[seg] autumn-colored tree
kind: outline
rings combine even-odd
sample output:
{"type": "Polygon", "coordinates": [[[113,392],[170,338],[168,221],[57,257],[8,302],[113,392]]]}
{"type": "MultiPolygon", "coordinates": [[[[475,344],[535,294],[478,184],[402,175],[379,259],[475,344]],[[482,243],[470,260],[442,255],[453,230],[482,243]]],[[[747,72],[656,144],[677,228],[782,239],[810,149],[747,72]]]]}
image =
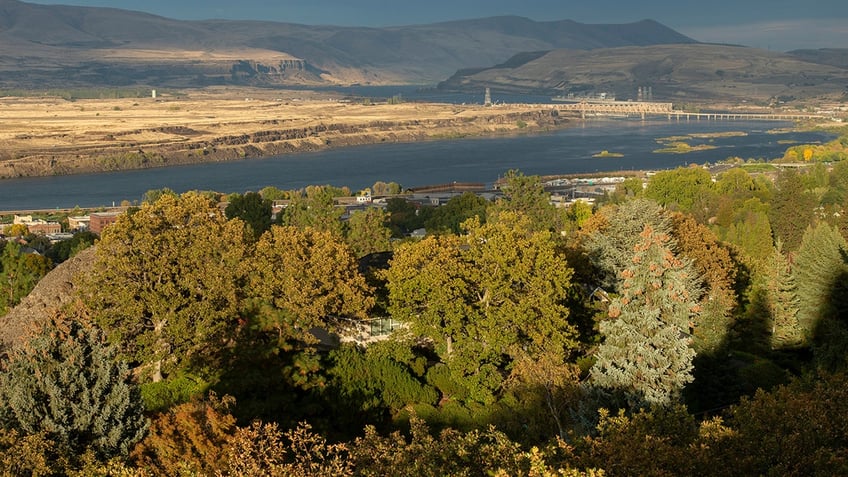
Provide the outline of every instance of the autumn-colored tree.
{"type": "Polygon", "coordinates": [[[179,197],[165,194],[155,203],[146,203],[135,213],[121,216],[116,223],[106,229],[98,246],[96,262],[88,275],[81,277],[79,294],[92,312],[95,320],[132,360],[145,366],[145,371],[157,382],[170,372],[196,364],[214,367],[215,359],[233,336],[239,323],[247,269],[244,224],[239,220],[227,221],[216,205],[201,195],[190,193],[179,197]]]}
{"type": "Polygon", "coordinates": [[[680,255],[692,261],[695,270],[703,281],[705,292],[700,299],[701,313],[694,324],[693,345],[697,351],[714,351],[725,342],[726,336],[733,323],[732,314],[738,303],[734,289],[737,271],[737,266],[727,248],[719,242],[714,233],[707,227],[697,222],[689,215],[678,213],[672,215],[673,235],[677,243],[680,255]]]}
{"type": "MultiPolygon", "coordinates": [[[[390,475],[413,475],[429,477],[456,475],[480,477],[491,475],[499,477],[514,476],[542,477],[565,476],[576,477],[587,476],[600,477],[604,474],[593,469],[582,472],[568,465],[559,465],[556,458],[550,458],[537,447],[527,451],[503,433],[491,427],[484,430],[475,430],[465,433],[448,428],[436,435],[432,434],[424,422],[416,418],[411,421],[409,439],[397,431],[387,436],[382,436],[372,427],[365,428],[365,435],[350,444],[350,458],[353,462],[356,475],[371,477],[390,475]]],[[[560,459],[564,455],[569,457],[570,447],[560,441],[553,446],[560,459]]]]}
{"type": "Polygon", "coordinates": [[[11,237],[26,237],[29,233],[28,227],[24,224],[18,224],[13,224],[8,226],[4,228],[4,233],[11,237]]]}
{"type": "Polygon", "coordinates": [[[690,347],[688,331],[700,311],[695,298],[701,293],[696,287],[695,273],[690,262],[677,258],[669,246],[670,237],[645,226],[629,267],[622,272],[624,279],[620,297],[615,298],[609,306],[609,320],[601,322],[600,328],[605,340],[598,349],[595,363],[590,371],[591,385],[624,395],[631,409],[653,406],[669,406],[677,401],[684,386],[692,380],[692,363],[695,353],[690,347]]]}
{"type": "Polygon", "coordinates": [[[276,423],[265,423],[256,420],[249,426],[238,430],[227,448],[225,457],[227,464],[226,468],[216,474],[222,477],[260,476],[271,477],[310,477],[315,476],[346,477],[355,475],[353,470],[354,462],[349,458],[347,445],[343,443],[330,444],[325,437],[314,432],[309,424],[302,423],[293,429],[283,432],[276,423]]]}
{"type": "Polygon", "coordinates": [[[513,363],[510,375],[504,384],[504,389],[509,398],[500,402],[508,408],[505,414],[510,414],[499,419],[499,427],[514,435],[521,435],[523,440],[535,443],[548,441],[553,434],[565,439],[575,426],[571,415],[576,403],[582,398],[582,392],[580,387],[581,371],[576,364],[563,362],[560,356],[544,354],[538,357],[519,359],[513,363]]]}
{"type": "Polygon", "coordinates": [[[848,439],[843,417],[848,413],[848,382],[844,373],[797,380],[770,392],[760,390],[751,398],[744,398],[741,403],[733,408],[727,423],[731,430],[712,444],[712,462],[721,467],[712,474],[733,476],[768,475],[845,475],[848,471],[848,464],[845,459],[845,443],[848,439]]]}
{"type": "Polygon", "coordinates": [[[9,430],[0,428],[0,475],[7,477],[18,476],[47,477],[56,475],[59,470],[55,453],[55,442],[46,437],[46,432],[31,434],[24,433],[13,429],[9,430]]]}
{"type": "Polygon", "coordinates": [[[602,409],[596,436],[590,436],[576,445],[577,462],[579,466],[604,469],[605,475],[618,476],[709,475],[710,469],[705,469],[699,465],[699,429],[694,417],[689,414],[683,406],[677,405],[640,411],[629,415],[622,410],[614,414],[602,409]]]}
{"type": "Polygon", "coordinates": [[[236,421],[229,411],[234,402],[233,398],[226,396],[219,398],[214,393],[202,398],[195,398],[192,402],[181,404],[153,418],[148,435],[134,448],[130,457],[134,464],[158,476],[195,475],[211,475],[225,466],[225,451],[230,439],[237,433],[236,421]]]}

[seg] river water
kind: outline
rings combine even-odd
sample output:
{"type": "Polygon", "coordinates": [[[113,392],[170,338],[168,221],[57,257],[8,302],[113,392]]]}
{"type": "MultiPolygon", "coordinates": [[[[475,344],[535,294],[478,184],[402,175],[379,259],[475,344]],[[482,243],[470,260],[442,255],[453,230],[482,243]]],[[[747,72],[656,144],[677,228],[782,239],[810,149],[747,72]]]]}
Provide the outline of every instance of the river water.
{"type": "Polygon", "coordinates": [[[606,171],[667,169],[691,163],[715,162],[731,157],[771,159],[781,157],[788,146],[795,142],[812,143],[830,140],[834,136],[818,132],[772,132],[776,128],[790,126],[772,121],[711,121],[612,119],[590,119],[563,130],[542,134],[511,137],[481,138],[363,146],[261,159],[98,174],[0,180],[0,210],[40,209],[111,206],[125,200],[138,201],[147,190],[167,187],[178,192],[190,190],[214,190],[220,192],[256,191],[269,185],[287,190],[313,185],[349,186],[353,191],[370,186],[376,181],[397,182],[406,187],[447,183],[452,181],[492,183],[510,169],[518,169],[529,175],[565,174],[606,171]],[[717,148],[685,154],[664,154],[652,152],[660,147],[655,139],[672,136],[731,131],[746,132],[745,136],[693,140],[689,144],[708,143],[717,148]],[[591,156],[603,150],[624,154],[622,158],[595,158],[591,156]]]}

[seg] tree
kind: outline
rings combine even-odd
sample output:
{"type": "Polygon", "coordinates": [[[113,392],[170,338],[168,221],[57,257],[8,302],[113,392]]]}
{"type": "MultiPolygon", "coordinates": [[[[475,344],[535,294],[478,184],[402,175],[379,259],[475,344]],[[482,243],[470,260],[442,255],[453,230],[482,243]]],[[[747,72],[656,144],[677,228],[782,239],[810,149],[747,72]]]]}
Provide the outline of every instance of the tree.
{"type": "Polygon", "coordinates": [[[772,323],[771,346],[774,349],[794,348],[804,342],[804,334],[798,319],[799,303],[796,293],[797,287],[789,262],[782,249],[782,242],[778,242],[766,266],[766,289],[768,300],[768,309],[772,323]]]}
{"type": "Polygon", "coordinates": [[[346,241],[357,257],[362,257],[371,253],[387,251],[391,249],[390,240],[392,234],[387,225],[389,215],[379,207],[370,207],[364,210],[354,211],[348,220],[347,227],[346,241]]]}
{"type": "Polygon", "coordinates": [[[731,224],[724,234],[725,241],[738,247],[744,257],[745,263],[756,270],[760,270],[771,253],[773,246],[772,230],[769,217],[765,210],[765,206],[757,197],[745,201],[738,213],[738,219],[731,224]]]}
{"type": "Polygon", "coordinates": [[[389,215],[389,223],[394,237],[401,238],[410,233],[414,230],[423,227],[423,220],[418,214],[418,209],[412,204],[404,198],[395,197],[387,200],[386,211],[389,215]]]}
{"type": "Polygon", "coordinates": [[[776,239],[781,239],[788,253],[798,249],[805,230],[813,221],[815,202],[813,198],[805,189],[800,175],[794,169],[788,168],[779,173],[775,183],[776,190],[771,202],[771,207],[769,215],[770,222],[776,239]]]}
{"type": "Polygon", "coordinates": [[[279,224],[283,225],[301,227],[310,227],[320,230],[329,231],[342,237],[342,227],[341,218],[345,209],[335,206],[335,197],[349,195],[349,191],[345,192],[340,189],[329,186],[308,186],[302,195],[293,196],[290,203],[279,216],[279,224]]]}
{"type": "Polygon", "coordinates": [[[836,294],[843,285],[846,273],[846,253],[848,253],[848,244],[838,231],[823,221],[814,227],[810,226],[804,234],[796,256],[794,273],[799,303],[798,318],[806,343],[810,344],[821,326],[827,320],[838,320],[844,317],[845,305],[840,298],[845,298],[836,294]]]}
{"type": "Polygon", "coordinates": [[[106,229],[98,246],[96,261],[91,272],[80,280],[79,295],[92,311],[94,320],[106,331],[112,341],[120,344],[126,356],[143,366],[155,382],[171,372],[197,364],[212,365],[239,325],[245,281],[248,267],[243,224],[240,220],[227,221],[216,205],[197,193],[189,193],[180,197],[165,195],[154,203],[146,203],[135,213],[121,216],[116,223],[106,229]]]}
{"type": "Polygon", "coordinates": [[[503,178],[503,184],[500,188],[503,197],[495,201],[491,206],[491,214],[506,211],[519,212],[529,217],[531,226],[535,230],[550,230],[557,231],[561,230],[565,221],[563,213],[550,203],[550,194],[546,192],[540,178],[536,176],[526,176],[518,170],[509,170],[503,178]]]}
{"type": "Polygon", "coordinates": [[[0,316],[19,303],[36,285],[40,279],[48,273],[52,266],[51,261],[47,258],[37,254],[23,252],[20,245],[12,240],[5,243],[0,256],[0,316]]]}
{"type": "Polygon", "coordinates": [[[692,380],[692,363],[695,353],[689,346],[690,339],[687,332],[698,312],[698,306],[695,300],[700,291],[691,288],[694,274],[690,263],[678,259],[670,248],[668,235],[655,232],[648,224],[642,233],[629,267],[622,273],[624,280],[620,296],[613,300],[609,308],[610,319],[602,322],[600,328],[605,340],[598,348],[595,363],[590,370],[591,382],[594,386],[623,394],[632,410],[652,406],[669,406],[677,401],[684,386],[692,380]]]}
{"type": "Polygon", "coordinates": [[[695,349],[699,352],[714,351],[725,342],[727,335],[733,323],[732,313],[738,302],[734,288],[736,283],[737,267],[728,249],[723,245],[709,228],[697,222],[689,215],[678,213],[672,215],[673,234],[680,251],[680,255],[692,261],[695,270],[705,286],[705,293],[699,299],[702,310],[694,327],[693,336],[695,349]]]}
{"type": "Polygon", "coordinates": [[[142,203],[147,203],[151,204],[157,202],[161,197],[166,196],[171,196],[175,197],[178,195],[174,191],[169,188],[165,187],[160,189],[152,189],[145,192],[142,198],[142,203]]]}
{"type": "Polygon", "coordinates": [[[704,199],[711,195],[713,186],[711,175],[706,169],[699,167],[688,167],[659,172],[651,178],[645,191],[646,197],[653,199],[661,205],[675,208],[681,211],[692,212],[696,204],[703,205],[704,199]]]}
{"type": "Polygon", "coordinates": [[[304,228],[274,226],[256,243],[255,259],[250,279],[251,296],[257,328],[271,333],[280,347],[287,348],[297,341],[312,343],[316,339],[308,332],[315,327],[332,332],[338,332],[349,326],[349,320],[364,319],[374,303],[371,290],[357,269],[357,262],[351,250],[333,233],[308,227],[304,228]]]}
{"type": "Polygon", "coordinates": [[[402,187],[398,184],[394,182],[386,183],[382,181],[376,181],[372,187],[372,191],[374,196],[379,196],[396,195],[402,193],[402,187]]]}
{"type": "Polygon", "coordinates": [[[213,393],[201,399],[196,398],[190,402],[181,404],[158,415],[152,421],[148,435],[132,450],[131,458],[137,466],[162,476],[188,475],[211,475],[225,466],[224,453],[229,441],[238,430],[235,418],[228,413],[235,400],[227,396],[219,398],[213,393]]]}
{"type": "Polygon", "coordinates": [[[531,219],[512,211],[493,214],[485,225],[474,217],[464,224],[468,233],[461,238],[452,235],[427,238],[404,246],[397,250],[385,275],[389,294],[389,310],[393,318],[408,324],[412,333],[431,340],[439,357],[450,369],[453,375],[470,387],[472,398],[486,402],[502,380],[500,369],[510,361],[525,356],[538,356],[547,351],[561,357],[575,346],[576,329],[568,320],[568,310],[564,305],[570,285],[571,271],[558,253],[552,234],[547,231],[534,231],[531,219]]]}
{"type": "Polygon", "coordinates": [[[49,258],[56,264],[61,263],[71,258],[81,251],[93,245],[98,237],[95,233],[88,231],[83,231],[74,234],[73,238],[61,241],[51,246],[46,255],[49,258]]]}
{"type": "Polygon", "coordinates": [[[29,233],[28,227],[24,224],[12,224],[5,229],[5,233],[11,237],[23,237],[28,235],[29,233]]]}
{"type": "Polygon", "coordinates": [[[12,427],[29,434],[43,432],[61,448],[63,454],[73,458],[90,449],[100,458],[127,455],[131,447],[145,435],[147,424],[139,391],[132,383],[128,365],[117,357],[117,348],[106,344],[102,333],[97,329],[84,325],[78,316],[67,317],[59,315],[53,317],[23,345],[12,349],[5,363],[5,370],[0,376],[0,397],[12,417],[12,427]]]}
{"type": "Polygon", "coordinates": [[[655,202],[647,199],[636,199],[619,205],[613,205],[602,208],[589,221],[597,223],[586,227],[591,230],[585,241],[585,247],[592,262],[600,271],[600,276],[597,277],[598,283],[609,291],[617,290],[621,279],[621,272],[629,266],[634,248],[640,239],[640,234],[647,224],[659,233],[669,233],[671,229],[670,218],[666,211],[655,202]]]}
{"type": "Polygon", "coordinates": [[[272,204],[270,199],[263,198],[260,194],[253,192],[248,192],[244,195],[236,194],[230,197],[229,202],[225,210],[225,214],[228,219],[239,218],[250,227],[254,239],[256,239],[271,227],[272,221],[272,204]]]}
{"type": "Polygon", "coordinates": [[[486,199],[478,196],[472,192],[466,192],[461,195],[451,198],[447,203],[442,206],[435,208],[425,221],[424,225],[428,232],[437,232],[460,233],[460,227],[463,222],[472,217],[478,217],[481,222],[485,222],[486,213],[486,209],[489,203],[486,199]]]}

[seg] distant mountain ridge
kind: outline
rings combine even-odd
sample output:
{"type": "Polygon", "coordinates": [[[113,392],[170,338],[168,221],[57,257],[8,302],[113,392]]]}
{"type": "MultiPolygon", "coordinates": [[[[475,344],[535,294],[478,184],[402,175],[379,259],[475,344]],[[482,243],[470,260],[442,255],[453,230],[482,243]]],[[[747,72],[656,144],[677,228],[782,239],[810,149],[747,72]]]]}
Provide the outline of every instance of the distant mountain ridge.
{"type": "Polygon", "coordinates": [[[652,20],[616,25],[588,25],[569,20],[538,22],[517,15],[383,28],[316,26],[260,21],[236,21],[222,20],[184,21],[120,9],[31,4],[15,0],[0,0],[0,70],[4,83],[39,83],[50,80],[74,84],[191,83],[235,82],[240,83],[324,84],[331,83],[431,83],[442,80],[459,69],[500,63],[521,52],[560,49],[586,49],[664,44],[697,43],[692,39],[652,20]]]}
{"type": "Polygon", "coordinates": [[[604,93],[610,94],[622,100],[638,100],[638,90],[649,88],[653,99],[680,103],[695,100],[763,101],[781,102],[818,97],[836,99],[848,97],[848,71],[845,50],[793,52],[789,54],[738,46],[697,43],[691,44],[632,46],[586,50],[563,49],[521,54],[493,67],[461,70],[438,86],[441,90],[478,91],[487,87],[498,91],[572,96],[577,98],[604,93]]]}

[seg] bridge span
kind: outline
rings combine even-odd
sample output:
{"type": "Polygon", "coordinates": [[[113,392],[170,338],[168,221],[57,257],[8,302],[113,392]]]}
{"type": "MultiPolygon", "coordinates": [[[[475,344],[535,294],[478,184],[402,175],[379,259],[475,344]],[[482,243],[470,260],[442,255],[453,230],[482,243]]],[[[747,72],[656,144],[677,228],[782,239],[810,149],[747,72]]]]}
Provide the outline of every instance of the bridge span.
{"type": "Polygon", "coordinates": [[[579,101],[556,105],[558,110],[565,111],[579,112],[584,120],[588,115],[633,116],[640,116],[643,120],[649,115],[665,115],[669,120],[673,119],[737,120],[764,120],[791,121],[805,119],[820,119],[824,116],[813,114],[767,113],[706,112],[688,112],[680,110],[674,110],[672,102],[618,101],[579,101]]]}

